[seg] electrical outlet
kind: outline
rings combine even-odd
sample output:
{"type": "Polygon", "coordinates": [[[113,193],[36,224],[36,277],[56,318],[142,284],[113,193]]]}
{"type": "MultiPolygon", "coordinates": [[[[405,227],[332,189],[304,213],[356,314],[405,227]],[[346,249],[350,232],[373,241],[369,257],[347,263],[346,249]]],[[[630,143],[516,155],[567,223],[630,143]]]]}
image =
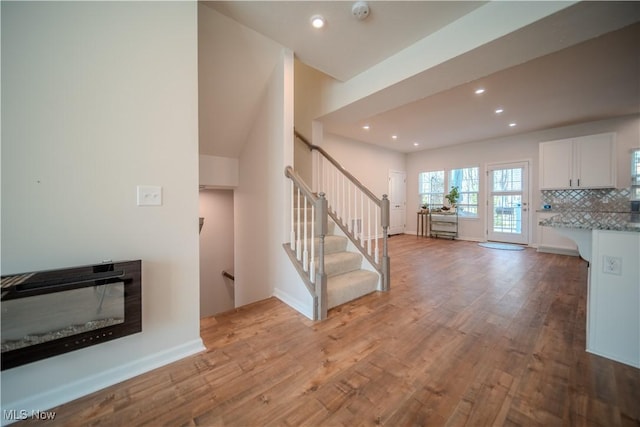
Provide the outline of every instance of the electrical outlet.
{"type": "Polygon", "coordinates": [[[622,260],[620,257],[616,257],[604,255],[603,258],[603,272],[607,274],[620,275],[622,274],[622,260]]]}
{"type": "Polygon", "coordinates": [[[162,187],[158,186],[139,185],[137,188],[137,206],[162,206],[162,187]]]}

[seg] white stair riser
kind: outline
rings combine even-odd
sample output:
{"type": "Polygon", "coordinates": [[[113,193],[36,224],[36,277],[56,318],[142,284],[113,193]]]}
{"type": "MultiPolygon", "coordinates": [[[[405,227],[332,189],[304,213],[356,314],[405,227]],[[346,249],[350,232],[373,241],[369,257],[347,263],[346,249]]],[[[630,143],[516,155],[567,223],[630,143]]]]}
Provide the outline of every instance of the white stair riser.
{"type": "Polygon", "coordinates": [[[358,270],[352,272],[328,278],[327,283],[328,303],[328,307],[332,308],[350,301],[370,293],[376,291],[378,287],[379,276],[375,273],[364,270],[358,270]]]}

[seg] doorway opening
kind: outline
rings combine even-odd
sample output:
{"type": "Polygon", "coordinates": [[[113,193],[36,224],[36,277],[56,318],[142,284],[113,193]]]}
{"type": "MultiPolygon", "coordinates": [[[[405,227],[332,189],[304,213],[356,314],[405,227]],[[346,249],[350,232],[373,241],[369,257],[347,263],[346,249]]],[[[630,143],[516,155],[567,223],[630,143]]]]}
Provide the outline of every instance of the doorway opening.
{"type": "Polygon", "coordinates": [[[200,234],[200,318],[212,316],[216,314],[231,310],[235,307],[234,281],[223,275],[223,270],[233,276],[234,260],[234,190],[218,189],[201,189],[199,193],[199,217],[203,219],[200,234]]]}

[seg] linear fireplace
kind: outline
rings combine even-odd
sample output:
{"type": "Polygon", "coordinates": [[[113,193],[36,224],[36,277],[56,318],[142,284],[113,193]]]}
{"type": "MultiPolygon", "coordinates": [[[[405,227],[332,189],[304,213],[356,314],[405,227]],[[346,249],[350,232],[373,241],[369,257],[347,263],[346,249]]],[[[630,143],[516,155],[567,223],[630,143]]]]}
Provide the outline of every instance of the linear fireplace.
{"type": "Polygon", "coordinates": [[[4,370],[125,336],[141,332],[141,260],[135,260],[19,274],[1,277],[1,369],[4,370]]]}

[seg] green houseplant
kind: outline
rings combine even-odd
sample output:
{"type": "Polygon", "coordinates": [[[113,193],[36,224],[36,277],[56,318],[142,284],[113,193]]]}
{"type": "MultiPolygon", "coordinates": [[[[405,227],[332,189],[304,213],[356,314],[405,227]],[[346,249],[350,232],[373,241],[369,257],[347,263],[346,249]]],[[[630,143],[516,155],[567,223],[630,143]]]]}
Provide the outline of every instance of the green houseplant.
{"type": "Polygon", "coordinates": [[[450,192],[444,196],[446,200],[450,203],[449,204],[452,209],[455,208],[458,201],[460,197],[459,190],[457,186],[452,186],[450,192]]]}

